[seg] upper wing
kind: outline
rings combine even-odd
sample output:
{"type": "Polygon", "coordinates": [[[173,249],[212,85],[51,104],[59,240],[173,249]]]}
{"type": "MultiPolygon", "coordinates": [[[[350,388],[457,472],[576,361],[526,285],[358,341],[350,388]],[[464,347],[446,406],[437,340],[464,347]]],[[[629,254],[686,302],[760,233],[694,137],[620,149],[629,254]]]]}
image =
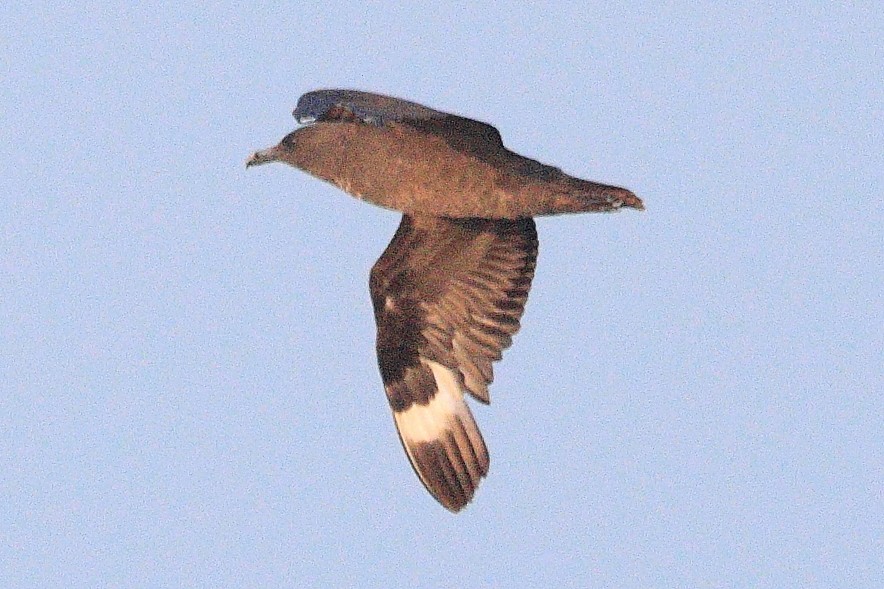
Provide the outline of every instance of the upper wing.
{"type": "Polygon", "coordinates": [[[533,276],[537,253],[537,236],[533,219],[510,220],[417,218],[405,215],[390,245],[372,269],[370,285],[378,331],[377,348],[380,370],[401,440],[415,471],[431,494],[447,508],[456,512],[470,500],[489,465],[487,449],[462,393],[465,389],[482,402],[489,402],[487,386],[493,379],[492,362],[500,358],[518,328],[533,276]]]}
{"type": "Polygon", "coordinates": [[[477,155],[502,149],[503,145],[500,134],[495,127],[483,122],[443,112],[403,99],[355,90],[329,89],[309,92],[301,96],[293,113],[299,123],[324,122],[358,122],[382,127],[397,123],[404,124],[441,137],[456,149],[477,155]]]}
{"type": "Polygon", "coordinates": [[[382,125],[389,121],[401,121],[405,119],[419,119],[440,118],[448,115],[447,114],[413,102],[388,96],[355,90],[337,89],[324,89],[305,93],[299,99],[293,115],[300,123],[308,123],[321,118],[332,109],[339,107],[348,109],[364,122],[382,125]]]}

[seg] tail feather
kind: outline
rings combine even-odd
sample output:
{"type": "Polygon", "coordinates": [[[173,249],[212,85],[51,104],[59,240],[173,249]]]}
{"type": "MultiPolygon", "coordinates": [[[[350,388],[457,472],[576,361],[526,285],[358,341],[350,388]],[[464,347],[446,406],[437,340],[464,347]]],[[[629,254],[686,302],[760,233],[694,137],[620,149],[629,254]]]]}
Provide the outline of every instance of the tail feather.
{"type": "Polygon", "coordinates": [[[612,211],[623,207],[644,210],[644,205],[640,198],[627,189],[615,186],[602,184],[571,177],[569,184],[568,194],[578,200],[584,206],[577,212],[593,212],[612,211]]]}

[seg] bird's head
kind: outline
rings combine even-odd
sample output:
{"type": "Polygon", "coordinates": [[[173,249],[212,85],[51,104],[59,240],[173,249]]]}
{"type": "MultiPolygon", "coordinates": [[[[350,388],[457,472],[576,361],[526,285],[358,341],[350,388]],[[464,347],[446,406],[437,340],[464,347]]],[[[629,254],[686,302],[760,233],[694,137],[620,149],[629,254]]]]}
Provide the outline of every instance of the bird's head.
{"type": "Polygon", "coordinates": [[[298,143],[298,135],[304,129],[298,129],[288,134],[275,146],[254,152],[248,159],[246,163],[246,168],[254,166],[276,161],[282,161],[291,160],[298,143]]]}

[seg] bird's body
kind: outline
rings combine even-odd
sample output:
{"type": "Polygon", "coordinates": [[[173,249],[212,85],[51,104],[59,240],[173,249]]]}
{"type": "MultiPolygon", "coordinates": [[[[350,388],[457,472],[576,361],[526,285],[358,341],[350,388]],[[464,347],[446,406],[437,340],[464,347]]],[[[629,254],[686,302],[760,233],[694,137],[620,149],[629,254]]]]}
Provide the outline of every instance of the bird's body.
{"type": "Polygon", "coordinates": [[[287,135],[277,146],[254,153],[247,165],[283,160],[368,202],[405,213],[395,237],[371,271],[370,287],[378,331],[377,348],[380,371],[403,446],[422,483],[447,508],[455,512],[468,503],[488,469],[488,452],[463,395],[464,390],[480,401],[489,402],[487,386],[493,380],[492,362],[499,359],[518,329],[537,260],[537,234],[532,217],[560,213],[610,211],[621,207],[644,208],[640,200],[628,190],[583,180],[507,150],[494,126],[394,98],[350,90],[321,90],[302,95],[294,114],[298,121],[311,123],[287,135]]]}
{"type": "Polygon", "coordinates": [[[278,147],[255,154],[277,157],[273,150],[285,146],[285,161],[360,198],[381,206],[411,215],[425,215],[437,217],[514,219],[564,213],[609,211],[623,206],[642,207],[640,200],[628,190],[587,181],[567,175],[560,170],[506,150],[496,128],[484,123],[406,103],[424,110],[392,109],[398,99],[351,91],[331,91],[308,92],[299,102],[313,106],[308,116],[296,108],[295,117],[314,122],[289,134],[278,147]],[[392,104],[385,111],[382,100],[392,104]],[[374,110],[362,105],[361,100],[369,103],[374,110]],[[318,100],[328,93],[328,101],[318,100]]]}

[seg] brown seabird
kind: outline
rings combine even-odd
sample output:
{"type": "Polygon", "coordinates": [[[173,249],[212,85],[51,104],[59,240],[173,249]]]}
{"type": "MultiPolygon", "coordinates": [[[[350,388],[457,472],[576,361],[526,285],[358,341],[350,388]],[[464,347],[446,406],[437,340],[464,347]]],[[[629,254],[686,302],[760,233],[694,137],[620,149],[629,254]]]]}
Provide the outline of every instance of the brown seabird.
{"type": "Polygon", "coordinates": [[[255,152],[247,161],[247,167],[280,160],[332,184],[358,198],[404,213],[391,242],[370,272],[370,289],[377,327],[377,353],[381,375],[401,442],[416,473],[431,495],[450,511],[460,511],[471,499],[489,467],[489,454],[463,393],[468,392],[481,403],[489,403],[488,385],[493,381],[492,362],[499,360],[518,329],[535,269],[538,247],[534,216],[567,213],[613,211],[623,207],[643,209],[642,201],[629,190],[579,179],[506,149],[496,128],[488,124],[439,111],[401,99],[353,90],[318,90],[302,95],[293,114],[303,126],[285,136],[277,146],[255,152]]]}

